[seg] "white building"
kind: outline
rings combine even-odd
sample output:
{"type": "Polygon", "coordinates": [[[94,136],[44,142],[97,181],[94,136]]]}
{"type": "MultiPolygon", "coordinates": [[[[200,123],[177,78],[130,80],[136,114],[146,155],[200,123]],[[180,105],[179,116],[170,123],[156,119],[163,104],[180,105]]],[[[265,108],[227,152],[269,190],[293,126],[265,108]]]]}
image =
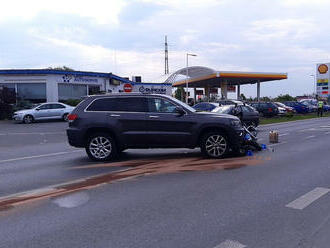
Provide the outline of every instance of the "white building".
{"type": "Polygon", "coordinates": [[[171,94],[171,84],[158,84],[136,83],[124,78],[115,75],[111,73],[88,72],[80,71],[67,71],[48,69],[15,69],[11,70],[0,70],[0,87],[5,87],[15,92],[18,98],[35,102],[49,102],[64,101],[70,99],[79,99],[83,96],[95,94],[104,92],[105,93],[132,92],[151,93],[171,94]]]}

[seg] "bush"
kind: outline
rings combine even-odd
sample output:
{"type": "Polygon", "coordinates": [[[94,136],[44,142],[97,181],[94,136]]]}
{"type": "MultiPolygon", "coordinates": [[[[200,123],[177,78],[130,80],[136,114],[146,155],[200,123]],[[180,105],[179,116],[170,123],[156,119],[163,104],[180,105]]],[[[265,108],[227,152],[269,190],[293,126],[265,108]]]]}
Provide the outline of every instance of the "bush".
{"type": "Polygon", "coordinates": [[[60,101],[63,103],[71,106],[76,106],[83,100],[81,99],[69,99],[67,100],[60,101]]]}
{"type": "Polygon", "coordinates": [[[13,118],[12,117],[13,111],[13,109],[11,105],[6,103],[0,102],[0,120],[9,119],[13,118]]]}

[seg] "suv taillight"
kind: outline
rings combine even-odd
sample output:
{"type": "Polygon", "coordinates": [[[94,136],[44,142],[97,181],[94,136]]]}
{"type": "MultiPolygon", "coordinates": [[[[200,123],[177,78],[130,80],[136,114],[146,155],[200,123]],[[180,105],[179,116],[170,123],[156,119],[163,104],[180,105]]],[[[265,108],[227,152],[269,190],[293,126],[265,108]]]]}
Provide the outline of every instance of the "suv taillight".
{"type": "Polygon", "coordinates": [[[68,117],[68,121],[71,122],[77,119],[78,117],[78,115],[76,114],[69,114],[68,117]]]}
{"type": "Polygon", "coordinates": [[[268,112],[272,112],[274,110],[272,108],[268,108],[268,112]]]}

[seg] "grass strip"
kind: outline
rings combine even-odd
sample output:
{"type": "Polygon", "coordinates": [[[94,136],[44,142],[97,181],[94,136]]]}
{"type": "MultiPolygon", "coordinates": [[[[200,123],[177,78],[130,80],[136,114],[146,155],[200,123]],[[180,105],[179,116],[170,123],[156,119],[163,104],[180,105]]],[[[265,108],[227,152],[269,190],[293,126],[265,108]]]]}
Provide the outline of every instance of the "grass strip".
{"type": "MultiPolygon", "coordinates": [[[[288,122],[293,121],[310,119],[315,118],[319,118],[321,117],[317,117],[317,113],[311,113],[307,114],[298,114],[291,116],[276,117],[268,118],[261,118],[260,120],[260,124],[271,124],[275,123],[288,122]]],[[[323,117],[330,117],[330,112],[326,112],[328,113],[323,113],[323,117]]]]}

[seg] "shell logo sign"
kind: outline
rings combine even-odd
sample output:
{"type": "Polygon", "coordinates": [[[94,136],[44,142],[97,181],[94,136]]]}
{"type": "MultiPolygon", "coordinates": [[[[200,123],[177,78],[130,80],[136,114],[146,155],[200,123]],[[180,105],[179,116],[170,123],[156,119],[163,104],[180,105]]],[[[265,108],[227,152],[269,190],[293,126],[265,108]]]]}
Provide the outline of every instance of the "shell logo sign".
{"type": "Polygon", "coordinates": [[[324,74],[328,72],[328,66],[326,64],[322,64],[318,66],[318,70],[320,74],[324,74]]]}

